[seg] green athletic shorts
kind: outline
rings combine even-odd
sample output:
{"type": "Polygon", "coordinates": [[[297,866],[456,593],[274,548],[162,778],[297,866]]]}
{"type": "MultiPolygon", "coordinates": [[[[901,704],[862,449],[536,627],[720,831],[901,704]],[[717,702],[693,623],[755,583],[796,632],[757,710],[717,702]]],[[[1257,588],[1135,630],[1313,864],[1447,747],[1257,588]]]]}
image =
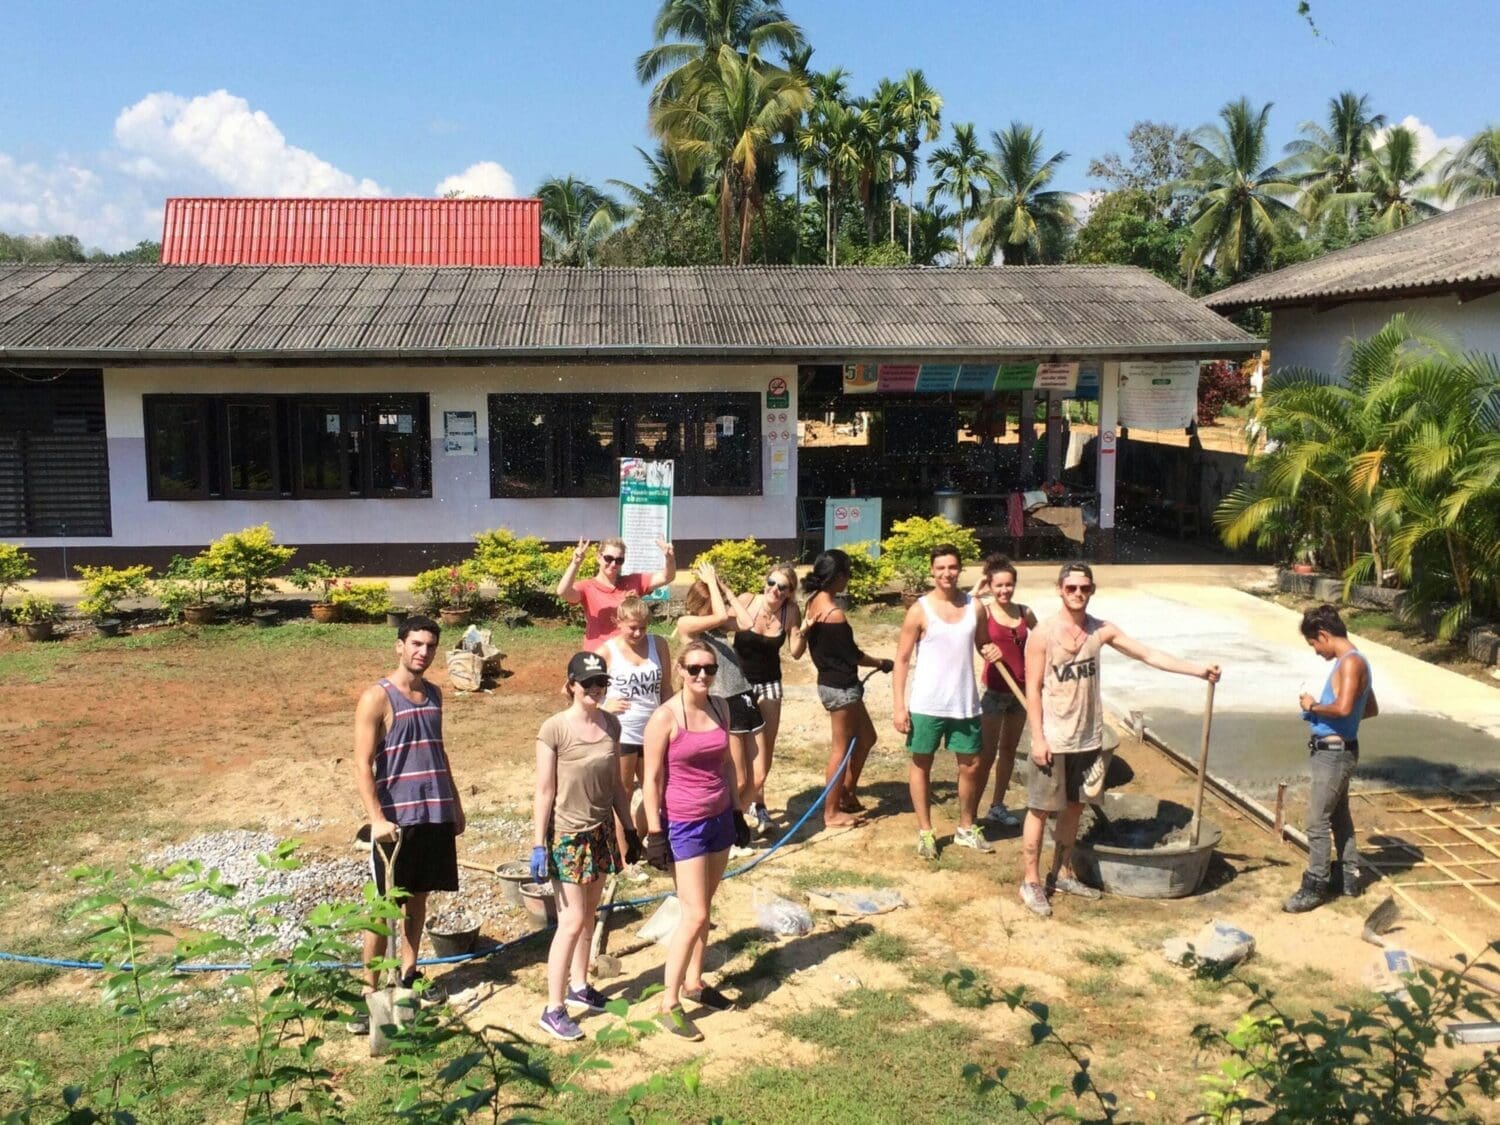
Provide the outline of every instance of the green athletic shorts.
{"type": "Polygon", "coordinates": [[[910,713],[911,729],[906,738],[906,749],[913,754],[923,755],[932,754],[944,746],[955,754],[970,755],[979,753],[981,748],[981,719],[978,715],[967,718],[950,718],[910,713]]]}

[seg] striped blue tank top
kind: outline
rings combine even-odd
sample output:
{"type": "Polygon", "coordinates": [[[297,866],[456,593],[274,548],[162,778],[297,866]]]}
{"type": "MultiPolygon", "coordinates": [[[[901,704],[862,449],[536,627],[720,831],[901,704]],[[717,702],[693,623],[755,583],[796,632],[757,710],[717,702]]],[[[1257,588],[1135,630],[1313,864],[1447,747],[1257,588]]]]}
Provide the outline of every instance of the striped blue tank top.
{"type": "Polygon", "coordinates": [[[430,686],[424,703],[413,703],[386,678],[379,681],[391,705],[393,718],[375,757],[374,769],[377,799],[386,818],[401,826],[453,822],[455,818],[455,792],[443,744],[441,699],[430,686]]]}

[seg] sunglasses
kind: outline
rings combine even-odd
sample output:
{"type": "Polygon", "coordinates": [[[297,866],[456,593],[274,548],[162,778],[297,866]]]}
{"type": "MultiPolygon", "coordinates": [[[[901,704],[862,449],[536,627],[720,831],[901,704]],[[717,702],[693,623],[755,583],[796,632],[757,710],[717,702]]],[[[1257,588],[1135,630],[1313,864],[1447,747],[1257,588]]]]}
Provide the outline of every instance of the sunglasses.
{"type": "Polygon", "coordinates": [[[717,674],[720,666],[716,663],[707,663],[703,664],[687,665],[682,666],[683,672],[689,678],[712,677],[717,674]]]}
{"type": "Polygon", "coordinates": [[[612,565],[624,562],[624,556],[620,556],[608,554],[602,554],[599,556],[601,563],[608,565],[612,565]]]}
{"type": "Polygon", "coordinates": [[[783,593],[789,592],[790,586],[777,581],[768,579],[766,583],[766,589],[779,591],[783,593]]]}
{"type": "Polygon", "coordinates": [[[610,681],[609,676],[597,676],[575,681],[580,686],[586,691],[599,690],[604,690],[609,687],[610,681]]]}
{"type": "Polygon", "coordinates": [[[1094,587],[1090,584],[1084,584],[1082,585],[1074,584],[1063,585],[1062,589],[1066,593],[1091,593],[1094,587]]]}

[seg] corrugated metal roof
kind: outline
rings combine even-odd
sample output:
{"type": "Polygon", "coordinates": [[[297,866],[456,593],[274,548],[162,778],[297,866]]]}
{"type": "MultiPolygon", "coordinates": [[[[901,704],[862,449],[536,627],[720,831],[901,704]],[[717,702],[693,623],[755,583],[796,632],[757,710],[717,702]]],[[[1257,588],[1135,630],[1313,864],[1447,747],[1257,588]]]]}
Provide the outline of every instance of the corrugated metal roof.
{"type": "Polygon", "coordinates": [[[503,269],[354,266],[158,266],[88,264],[0,266],[0,362],[77,363],[110,362],[464,360],[547,358],[790,358],[806,361],[858,358],[961,358],[1164,354],[1233,355],[1258,351],[1259,341],[1147,272],[1122,266],[956,268],[696,267],[665,269],[503,269]]]}
{"type": "Polygon", "coordinates": [[[1357,299],[1374,299],[1405,294],[1437,293],[1473,287],[1500,288],[1500,197],[1471,203],[1410,226],[1223,289],[1200,299],[1207,307],[1228,311],[1251,306],[1293,305],[1357,299]]]}
{"type": "Polygon", "coordinates": [[[179,265],[304,264],[471,266],[540,266],[540,202],[535,199],[409,199],[174,197],[166,201],[162,243],[162,263],[179,265]]]}

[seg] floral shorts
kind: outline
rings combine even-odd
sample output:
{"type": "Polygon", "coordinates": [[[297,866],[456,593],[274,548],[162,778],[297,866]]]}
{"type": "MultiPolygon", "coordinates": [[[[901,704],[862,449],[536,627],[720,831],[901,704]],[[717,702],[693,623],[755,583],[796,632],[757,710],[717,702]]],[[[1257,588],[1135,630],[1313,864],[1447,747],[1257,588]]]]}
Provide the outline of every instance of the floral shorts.
{"type": "Polygon", "coordinates": [[[564,836],[552,843],[549,849],[549,868],[553,877],[564,883],[575,884],[588,884],[601,877],[620,872],[623,868],[612,824],[598,826],[580,833],[564,836]]]}

